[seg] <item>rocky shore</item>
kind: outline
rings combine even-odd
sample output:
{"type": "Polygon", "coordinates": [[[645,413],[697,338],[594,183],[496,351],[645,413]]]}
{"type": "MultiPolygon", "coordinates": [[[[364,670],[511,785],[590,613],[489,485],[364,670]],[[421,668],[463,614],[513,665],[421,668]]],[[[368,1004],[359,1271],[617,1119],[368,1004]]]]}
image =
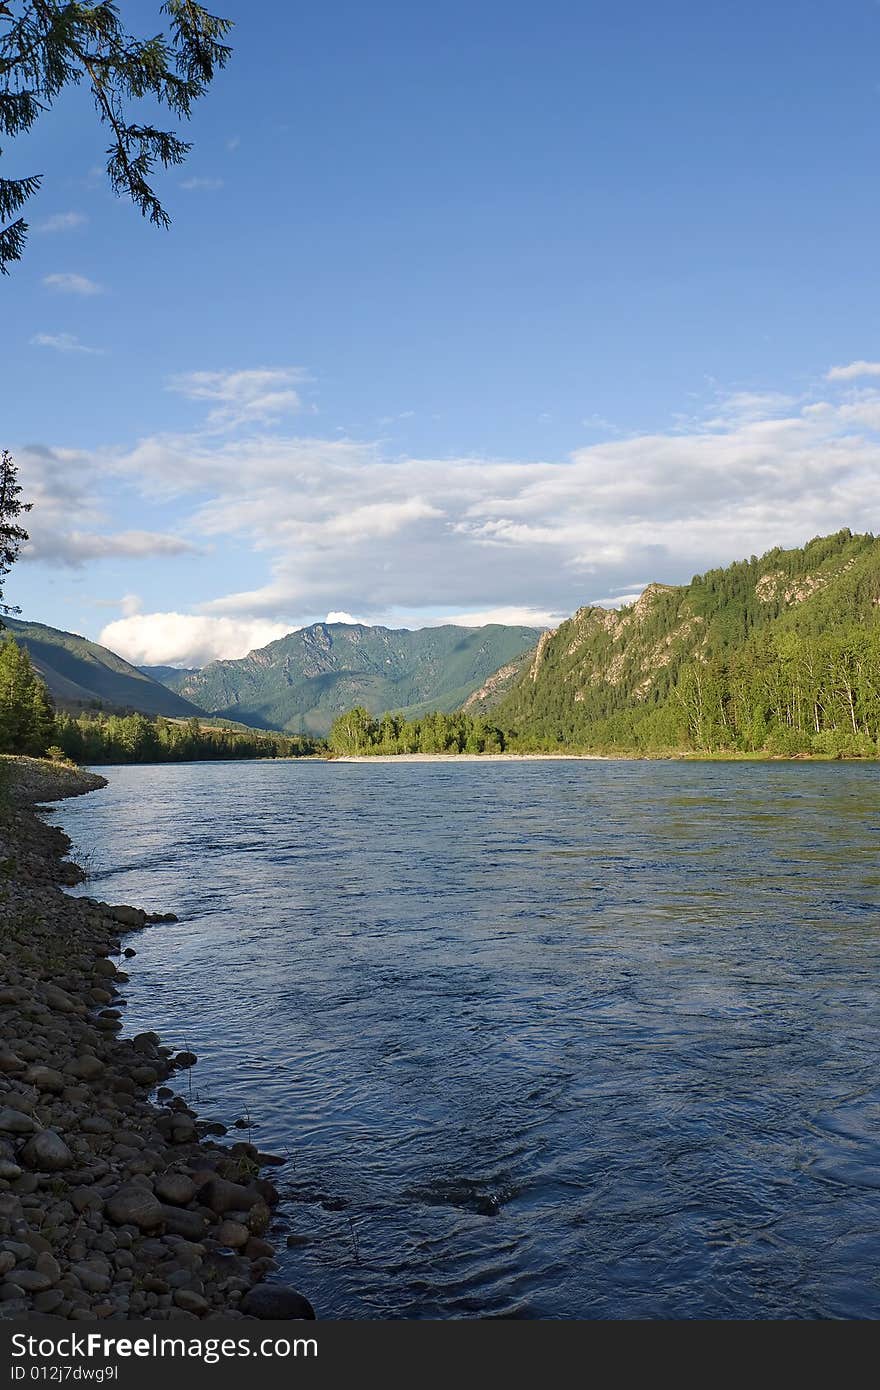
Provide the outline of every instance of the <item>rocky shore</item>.
{"type": "Polygon", "coordinates": [[[279,1192],[263,1172],[280,1161],[244,1142],[222,1143],[223,1125],[204,1122],[173,1088],[174,1077],[197,1061],[191,1052],[172,1053],[153,1032],[122,1039],[119,992],[129,977],[121,966],[137,953],[122,937],[157,919],[134,907],[68,896],[62,886],[82,880],[82,871],[64,858],[71,846],[65,834],[42,821],[34,806],[103,787],[105,779],[81,770],[32,760],[0,758],[0,1319],[42,1316],[70,1319],[201,1319],[214,1317],[313,1318],[308,1301],[291,1288],[262,1281],[277,1268],[266,1236],[279,1192]]]}

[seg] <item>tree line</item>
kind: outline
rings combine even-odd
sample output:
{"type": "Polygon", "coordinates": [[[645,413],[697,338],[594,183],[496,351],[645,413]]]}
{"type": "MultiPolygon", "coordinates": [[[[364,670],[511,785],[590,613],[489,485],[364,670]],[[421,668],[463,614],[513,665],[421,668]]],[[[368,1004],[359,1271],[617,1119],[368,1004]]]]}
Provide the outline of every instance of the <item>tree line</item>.
{"type": "Polygon", "coordinates": [[[41,757],[67,758],[80,764],[141,763],[305,756],[320,747],[314,739],[277,733],[234,729],[214,724],[205,724],[197,718],[181,721],[135,713],[117,714],[91,710],[77,715],[55,709],[47,688],[34,669],[26,650],[8,637],[0,643],[0,752],[41,757]]]}
{"type": "Polygon", "coordinates": [[[409,720],[390,713],[374,718],[364,707],[356,707],[337,718],[330,729],[329,744],[332,751],[342,756],[393,755],[417,753],[497,753],[505,750],[506,742],[502,731],[481,717],[474,717],[462,712],[434,712],[409,720]]]}
{"type": "Polygon", "coordinates": [[[877,756],[880,751],[880,626],[851,624],[822,635],[785,631],[758,638],[728,659],[688,666],[674,693],[690,743],[700,750],[727,748],[738,751],[786,754],[811,753],[846,756],[877,756]]]}

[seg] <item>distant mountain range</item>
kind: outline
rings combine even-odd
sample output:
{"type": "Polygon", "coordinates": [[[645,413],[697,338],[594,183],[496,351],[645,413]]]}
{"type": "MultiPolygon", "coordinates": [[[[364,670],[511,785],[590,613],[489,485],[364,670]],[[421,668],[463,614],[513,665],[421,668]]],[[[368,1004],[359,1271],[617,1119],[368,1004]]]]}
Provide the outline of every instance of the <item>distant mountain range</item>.
{"type": "Polygon", "coordinates": [[[376,715],[390,709],[411,716],[430,710],[451,711],[460,707],[493,673],[535,646],[541,630],[528,627],[492,625],[472,629],[448,625],[409,631],[355,624],[319,623],[291,633],[240,659],[215,661],[199,671],[183,671],[148,666],[145,671],[202,710],[259,727],[316,735],[326,734],[337,715],[360,704],[376,715]]]}
{"type": "Polygon", "coordinates": [[[799,751],[850,750],[880,740],[880,539],[845,530],[795,549],[779,549],[693,578],[685,585],[650,584],[635,603],[617,610],[585,606],[553,631],[497,624],[471,629],[448,625],[411,631],[354,624],[313,624],[235,660],[214,661],[201,670],[154,666],[139,670],[105,648],[76,635],[18,619],[6,619],[11,634],[26,647],[57,702],[69,708],[93,705],[175,717],[212,716],[260,728],[323,736],[338,715],[360,705],[374,715],[392,711],[411,719],[432,710],[490,716],[515,747],[644,750],[727,747],[799,751]]]}
{"type": "Polygon", "coordinates": [[[203,713],[185,699],[106,648],[81,636],[36,623],[8,617],[2,621],[12,637],[28,651],[32,662],[59,706],[73,710],[97,706],[111,710],[139,711],[146,714],[188,718],[203,713]]]}

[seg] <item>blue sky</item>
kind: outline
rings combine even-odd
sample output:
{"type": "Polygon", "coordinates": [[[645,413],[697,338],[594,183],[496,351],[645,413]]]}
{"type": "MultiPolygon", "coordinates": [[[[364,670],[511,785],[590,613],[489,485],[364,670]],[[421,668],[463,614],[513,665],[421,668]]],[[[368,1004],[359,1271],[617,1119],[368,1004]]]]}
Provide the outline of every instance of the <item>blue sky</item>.
{"type": "MultiPolygon", "coordinates": [[[[230,4],[235,54],[185,132],[195,145],[188,163],[160,180],[174,228],[159,233],[110,193],[99,166],[105,142],[85,91],[72,91],[30,136],[3,150],[3,172],[44,172],[25,260],[0,284],[3,442],[16,451],[26,492],[35,498],[31,554],[10,576],[6,593],[29,617],[107,640],[131,659],[199,663],[214,655],[237,655],[293,626],[335,613],[411,627],[446,617],[551,620],[584,603],[628,596],[650,579],[687,580],[695,570],[845,525],[876,530],[880,497],[877,228],[880,223],[880,6],[871,0],[824,3],[510,3],[230,4]]],[[[140,32],[157,27],[158,2],[124,5],[140,32]]]]}

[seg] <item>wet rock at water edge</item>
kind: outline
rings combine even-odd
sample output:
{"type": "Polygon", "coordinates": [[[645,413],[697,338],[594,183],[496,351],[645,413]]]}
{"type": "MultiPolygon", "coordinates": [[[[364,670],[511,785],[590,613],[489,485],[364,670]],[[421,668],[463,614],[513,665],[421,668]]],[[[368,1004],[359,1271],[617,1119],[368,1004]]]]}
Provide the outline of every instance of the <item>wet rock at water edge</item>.
{"type": "Polygon", "coordinates": [[[239,1306],[243,1313],[264,1320],[316,1320],[316,1314],[310,1302],[302,1294],[286,1285],[257,1284],[244,1295],[239,1306]]]}
{"type": "Polygon", "coordinates": [[[146,912],[141,909],[127,905],[116,905],[107,907],[108,916],[121,925],[132,929],[136,929],[144,926],[148,920],[146,912]]]}

